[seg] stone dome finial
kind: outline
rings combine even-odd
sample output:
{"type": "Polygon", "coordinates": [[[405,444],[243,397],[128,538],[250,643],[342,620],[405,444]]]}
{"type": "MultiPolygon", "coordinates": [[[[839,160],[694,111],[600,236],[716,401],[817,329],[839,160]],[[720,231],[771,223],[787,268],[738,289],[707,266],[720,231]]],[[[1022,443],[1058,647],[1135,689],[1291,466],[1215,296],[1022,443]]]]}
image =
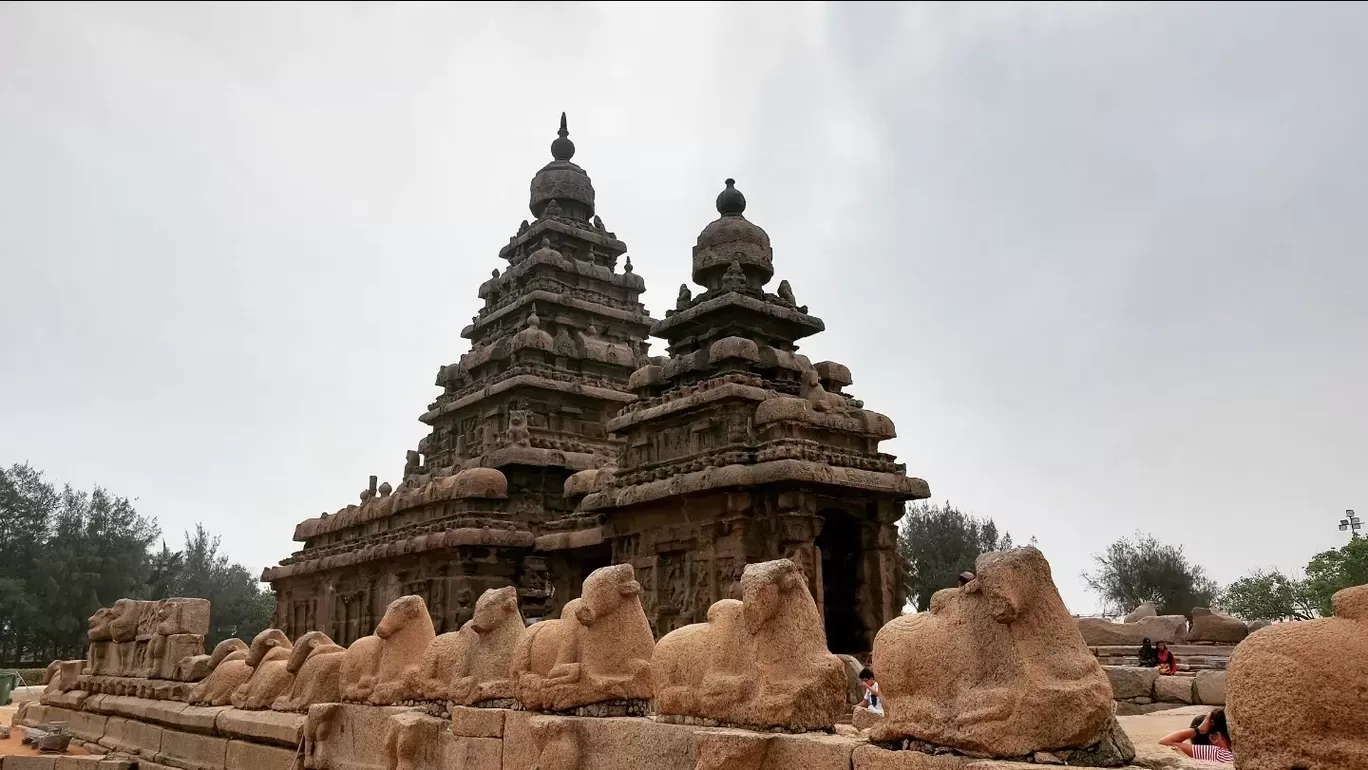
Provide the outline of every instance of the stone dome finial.
{"type": "Polygon", "coordinates": [[[533,215],[539,220],[545,217],[565,217],[589,223],[594,215],[595,192],[586,171],[571,161],[576,151],[575,145],[568,137],[567,117],[562,113],[558,136],[551,144],[553,160],[536,173],[530,185],[529,207],[533,215]]]}
{"type": "Polygon", "coordinates": [[[719,213],[725,216],[737,216],[744,213],[746,206],[745,196],[735,188],[735,180],[729,177],[725,182],[725,188],[718,196],[716,200],[716,207],[719,213]]]}
{"type": "Polygon", "coordinates": [[[575,153],[575,145],[568,137],[567,118],[566,113],[562,112],[560,119],[560,126],[558,132],[558,138],[551,143],[551,151],[554,159],[558,161],[568,161],[572,159],[575,153]]]}
{"type": "Polygon", "coordinates": [[[725,179],[726,188],[717,196],[716,202],[719,218],[708,224],[699,235],[693,251],[693,280],[711,290],[721,288],[723,275],[736,261],[747,276],[755,277],[747,281],[759,289],[773,277],[773,252],[768,234],[743,215],[747,205],[745,197],[735,186],[735,179],[725,179]]]}

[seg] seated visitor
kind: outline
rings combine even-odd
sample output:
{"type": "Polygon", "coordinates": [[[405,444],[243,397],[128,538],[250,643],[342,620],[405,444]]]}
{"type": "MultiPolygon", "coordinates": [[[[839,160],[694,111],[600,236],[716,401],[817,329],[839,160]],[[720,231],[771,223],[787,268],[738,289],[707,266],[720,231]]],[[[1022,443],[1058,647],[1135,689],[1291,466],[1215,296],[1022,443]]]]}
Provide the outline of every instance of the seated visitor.
{"type": "Polygon", "coordinates": [[[1168,650],[1166,642],[1160,640],[1157,644],[1156,655],[1158,663],[1157,667],[1162,675],[1172,675],[1177,673],[1177,661],[1175,656],[1168,650]]]}
{"type": "Polygon", "coordinates": [[[859,705],[876,714],[883,715],[883,709],[878,686],[871,669],[866,667],[861,670],[859,677],[861,684],[865,690],[865,696],[859,705]]]}
{"type": "Polygon", "coordinates": [[[1229,764],[1235,764],[1233,756],[1225,712],[1221,709],[1216,709],[1205,716],[1197,727],[1181,730],[1159,740],[1160,745],[1169,746],[1194,759],[1229,764]]]}
{"type": "Polygon", "coordinates": [[[1153,668],[1158,666],[1158,657],[1150,639],[1144,637],[1139,652],[1139,666],[1153,668]]]}

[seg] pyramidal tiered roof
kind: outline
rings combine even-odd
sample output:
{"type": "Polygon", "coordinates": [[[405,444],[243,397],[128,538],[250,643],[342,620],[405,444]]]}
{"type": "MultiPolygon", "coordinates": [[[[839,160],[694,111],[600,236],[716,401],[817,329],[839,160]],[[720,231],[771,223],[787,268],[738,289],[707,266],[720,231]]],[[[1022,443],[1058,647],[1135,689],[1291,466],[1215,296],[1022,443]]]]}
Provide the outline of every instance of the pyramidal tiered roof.
{"type": "Polygon", "coordinates": [[[420,445],[421,466],[410,460],[405,479],[441,470],[471,466],[502,467],[506,465],[561,466],[572,469],[594,467],[618,451],[603,425],[631,397],[625,387],[632,372],[648,361],[646,337],[653,321],[638,298],[646,286],[625,255],[627,248],[595,213],[595,191],[585,170],[571,161],[575,152],[563,113],[558,137],[551,145],[553,160],[534,175],[529,192],[533,222],[524,220],[499,255],[509,263],[478,288],[484,305],[461,334],[471,340],[471,348],[457,363],[440,368],[436,383],[444,391],[420,419],[433,429],[420,445]],[[490,418],[496,407],[506,413],[503,419],[490,418]]]}
{"type": "Polygon", "coordinates": [[[263,579],[272,580],[335,569],[458,543],[451,538],[419,537],[449,528],[448,519],[489,529],[492,521],[525,534],[501,545],[532,545],[532,536],[571,510],[560,497],[564,480],[576,471],[598,467],[616,458],[622,440],[608,433],[606,423],[633,397],[626,387],[633,372],[649,362],[645,337],[654,322],[638,299],[646,285],[625,256],[627,248],[596,214],[594,186],[584,169],[571,161],[576,151],[562,113],[558,136],[551,145],[553,159],[531,179],[529,206],[534,220],[524,220],[498,256],[508,262],[478,288],[484,305],[461,333],[472,347],[455,363],[440,367],[436,383],[443,391],[420,418],[431,430],[407,456],[402,482],[395,488],[372,479],[359,504],[300,522],[294,535],[305,547],[266,572],[263,579]],[[428,510],[445,501],[455,501],[439,511],[428,510]],[[377,550],[377,543],[392,540],[395,545],[377,550]]]}
{"type": "Polygon", "coordinates": [[[607,427],[627,442],[615,467],[579,473],[567,483],[566,495],[582,499],[580,511],[604,511],[677,495],[731,487],[793,483],[851,489],[905,499],[928,497],[927,482],[906,476],[905,466],[878,449],[880,441],[896,437],[893,422],[842,391],[853,382],[846,366],[830,361],[813,364],[797,351],[796,341],[824,330],[824,323],[797,302],[788,281],[781,281],[775,294],[764,290],[775,274],[769,234],[745,217],[746,200],[730,178],[716,202],[720,216],[703,229],[693,250],[693,280],[705,290],[696,296],[682,284],[675,308],[649,332],[668,341],[668,360],[649,363],[632,374],[630,388],[637,396],[607,427]]]}

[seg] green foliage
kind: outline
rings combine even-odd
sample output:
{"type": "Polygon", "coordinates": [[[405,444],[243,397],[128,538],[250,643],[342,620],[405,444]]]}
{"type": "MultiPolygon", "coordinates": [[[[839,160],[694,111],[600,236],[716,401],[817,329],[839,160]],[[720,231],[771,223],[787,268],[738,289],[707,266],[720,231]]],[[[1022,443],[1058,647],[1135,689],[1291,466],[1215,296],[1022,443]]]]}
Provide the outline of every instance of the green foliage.
{"type": "Polygon", "coordinates": [[[955,587],[962,572],[973,570],[976,558],[983,553],[995,550],[1006,550],[1013,547],[1010,532],[999,539],[997,528],[991,518],[978,519],[963,513],[947,502],[938,507],[923,501],[908,506],[900,528],[898,544],[908,595],[919,612],[929,609],[931,596],[939,589],[955,587]]]}
{"type": "Polygon", "coordinates": [[[1289,577],[1277,569],[1269,570],[1257,570],[1237,580],[1225,589],[1218,601],[1219,606],[1234,616],[1247,620],[1269,620],[1274,621],[1311,619],[1315,616],[1317,603],[1308,588],[1307,581],[1289,577]]]}
{"type": "Polygon", "coordinates": [[[1334,593],[1344,588],[1368,583],[1368,538],[1355,536],[1342,548],[1323,552],[1313,557],[1306,567],[1306,584],[1311,602],[1322,616],[1332,615],[1331,599],[1334,593]]]}
{"type": "Polygon", "coordinates": [[[1134,539],[1122,538],[1110,545],[1103,554],[1095,555],[1097,571],[1082,575],[1088,585],[1102,600],[1106,610],[1118,614],[1127,612],[1145,601],[1153,601],[1160,614],[1189,614],[1194,607],[1210,607],[1219,593],[1219,586],[1207,577],[1203,568],[1189,562],[1183,554],[1181,546],[1164,545],[1150,535],[1137,533],[1134,539]]]}
{"type": "Polygon", "coordinates": [[[115,496],[97,486],[90,493],[67,486],[59,490],[26,464],[0,469],[0,662],[42,662],[85,655],[87,619],[98,608],[122,598],[150,599],[171,596],[200,596],[213,601],[209,645],[231,635],[252,635],[268,625],[274,601],[246,569],[218,553],[218,541],[198,526],[194,535],[187,533],[185,551],[173,551],[162,544],[160,551],[149,551],[161,534],[156,522],[137,513],[129,499],[115,496]]]}

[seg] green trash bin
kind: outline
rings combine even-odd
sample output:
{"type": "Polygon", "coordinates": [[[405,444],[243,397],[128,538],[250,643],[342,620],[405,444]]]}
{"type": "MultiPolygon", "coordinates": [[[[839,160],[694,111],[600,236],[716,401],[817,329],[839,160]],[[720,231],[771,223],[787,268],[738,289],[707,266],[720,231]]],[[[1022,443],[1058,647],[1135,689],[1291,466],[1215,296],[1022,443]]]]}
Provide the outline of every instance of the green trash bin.
{"type": "Polygon", "coordinates": [[[21,684],[22,681],[19,672],[11,670],[9,671],[0,671],[0,706],[9,705],[11,694],[13,689],[21,684]]]}

